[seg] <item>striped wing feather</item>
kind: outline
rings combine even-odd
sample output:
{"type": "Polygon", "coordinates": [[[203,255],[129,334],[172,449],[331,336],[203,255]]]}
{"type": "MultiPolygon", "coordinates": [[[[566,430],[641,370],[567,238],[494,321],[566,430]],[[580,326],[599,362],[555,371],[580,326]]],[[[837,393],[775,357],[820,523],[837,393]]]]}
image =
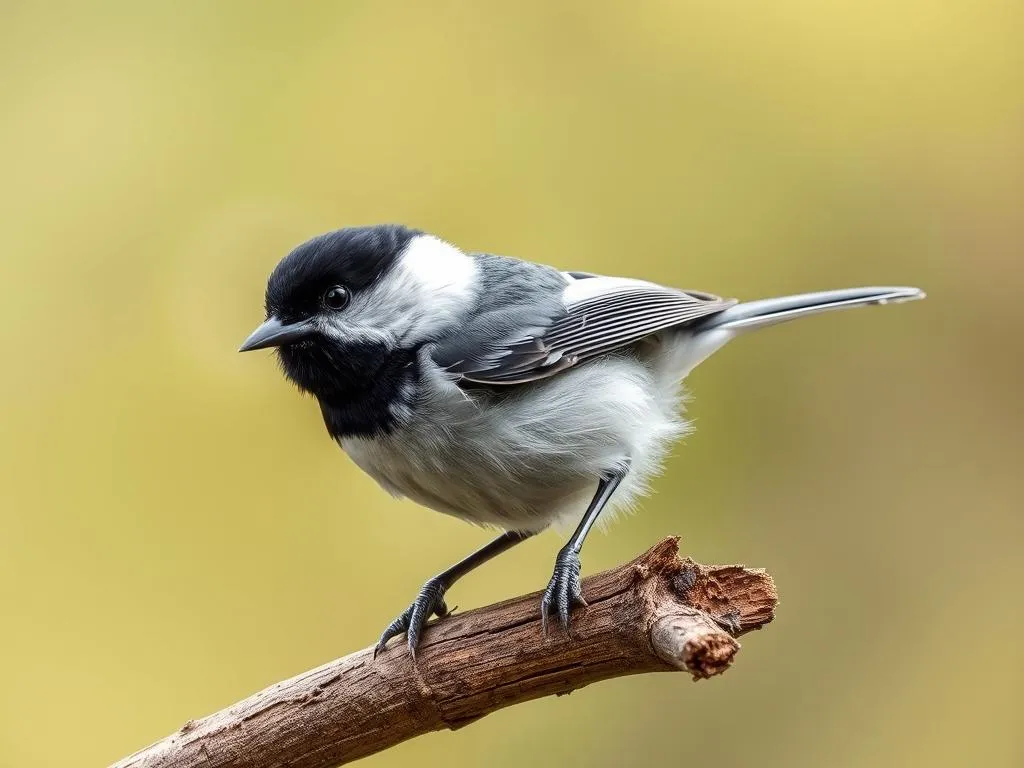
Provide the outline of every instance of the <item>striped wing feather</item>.
{"type": "Polygon", "coordinates": [[[628,346],[662,330],[683,325],[733,305],[735,300],[725,300],[710,294],[673,289],[637,280],[593,276],[574,279],[567,287],[563,295],[564,310],[539,333],[525,333],[491,349],[488,354],[457,362],[447,368],[470,382],[489,384],[517,384],[553,375],[587,359],[628,346]]]}

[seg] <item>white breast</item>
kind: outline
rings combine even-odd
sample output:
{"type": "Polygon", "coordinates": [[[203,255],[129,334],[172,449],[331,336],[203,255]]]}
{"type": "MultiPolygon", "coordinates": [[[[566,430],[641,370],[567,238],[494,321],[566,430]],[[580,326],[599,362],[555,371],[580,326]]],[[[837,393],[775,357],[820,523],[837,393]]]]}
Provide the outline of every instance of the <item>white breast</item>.
{"type": "Polygon", "coordinates": [[[475,523],[508,529],[537,531],[559,521],[575,524],[595,491],[599,475],[629,463],[630,471],[605,515],[629,505],[659,467],[672,441],[688,430],[681,417],[678,376],[664,365],[679,344],[671,340],[666,344],[651,341],[639,355],[625,354],[598,359],[540,382],[498,391],[463,391],[423,355],[420,399],[407,423],[386,437],[345,438],[340,443],[353,460],[393,495],[404,496],[433,509],[475,523]]]}

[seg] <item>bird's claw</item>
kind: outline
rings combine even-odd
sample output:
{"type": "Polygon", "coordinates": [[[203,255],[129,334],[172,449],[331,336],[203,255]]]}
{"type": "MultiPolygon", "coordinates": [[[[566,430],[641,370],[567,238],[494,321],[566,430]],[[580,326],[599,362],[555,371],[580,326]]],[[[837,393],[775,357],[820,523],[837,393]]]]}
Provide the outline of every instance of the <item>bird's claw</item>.
{"type": "Polygon", "coordinates": [[[548,617],[556,611],[560,623],[568,634],[570,621],[570,613],[574,607],[585,607],[587,604],[583,597],[580,580],[580,565],[579,553],[564,547],[557,555],[552,577],[542,597],[541,608],[542,631],[547,636],[548,617]]]}
{"type": "Polygon", "coordinates": [[[433,614],[441,618],[448,616],[449,610],[444,599],[448,585],[436,577],[426,582],[414,602],[393,621],[386,628],[374,649],[374,658],[383,650],[391,638],[405,633],[410,654],[415,658],[415,652],[421,638],[423,628],[433,614]]]}

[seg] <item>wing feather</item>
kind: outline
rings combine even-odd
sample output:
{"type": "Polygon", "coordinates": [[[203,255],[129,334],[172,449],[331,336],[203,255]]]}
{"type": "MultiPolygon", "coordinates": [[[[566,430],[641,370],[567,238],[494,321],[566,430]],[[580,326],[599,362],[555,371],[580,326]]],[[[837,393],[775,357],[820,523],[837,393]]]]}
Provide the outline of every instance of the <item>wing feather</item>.
{"type": "Polygon", "coordinates": [[[478,348],[487,347],[486,353],[473,355],[447,364],[446,368],[469,382],[488,384],[518,384],[553,375],[590,358],[629,346],[662,330],[680,326],[733,305],[736,301],[701,292],[679,290],[637,280],[568,273],[570,281],[562,293],[560,309],[543,328],[527,327],[507,334],[504,341],[493,339],[478,343],[478,348]]]}

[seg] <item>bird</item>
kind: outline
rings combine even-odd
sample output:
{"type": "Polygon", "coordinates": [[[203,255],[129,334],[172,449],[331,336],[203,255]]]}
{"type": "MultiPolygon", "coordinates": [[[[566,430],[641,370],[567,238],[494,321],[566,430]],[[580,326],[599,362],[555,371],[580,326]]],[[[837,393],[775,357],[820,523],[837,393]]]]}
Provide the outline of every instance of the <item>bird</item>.
{"type": "Polygon", "coordinates": [[[470,571],[545,529],[564,527],[574,530],[554,558],[552,574],[539,602],[544,634],[554,620],[568,633],[572,611],[586,605],[581,588],[581,550],[594,523],[632,505],[647,490],[673,444],[692,430],[684,411],[684,379],[700,363],[736,337],[753,330],[832,310],[921,299],[926,294],[916,287],[866,287],[824,291],[742,302],[701,291],[676,289],[640,279],[574,271],[487,252],[466,251],[436,235],[397,223],[343,228],[315,236],[291,250],[270,273],[265,294],[266,318],[241,345],[240,352],[274,348],[285,377],[317,401],[328,434],[357,466],[391,494],[465,521],[501,531],[492,541],[426,581],[411,604],[388,625],[375,646],[374,657],[402,633],[414,659],[429,619],[448,615],[445,593],[470,571]]]}

